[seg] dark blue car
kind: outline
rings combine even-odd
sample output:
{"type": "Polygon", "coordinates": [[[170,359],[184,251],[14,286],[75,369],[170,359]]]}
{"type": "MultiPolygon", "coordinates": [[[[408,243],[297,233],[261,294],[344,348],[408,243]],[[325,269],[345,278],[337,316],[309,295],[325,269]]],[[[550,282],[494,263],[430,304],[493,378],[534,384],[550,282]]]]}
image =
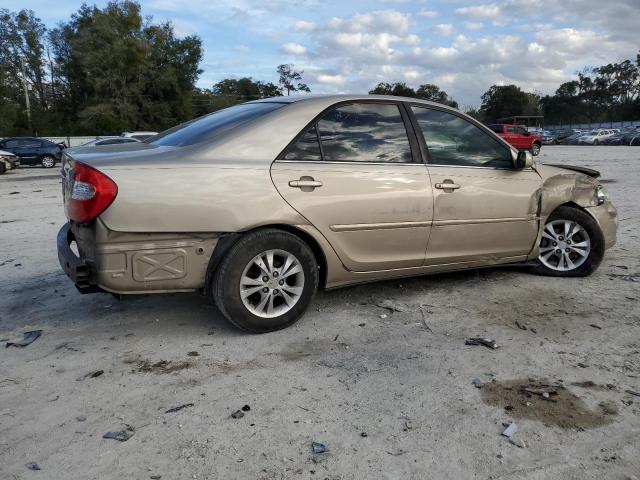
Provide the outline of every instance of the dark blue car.
{"type": "Polygon", "coordinates": [[[4,150],[12,153],[19,157],[20,165],[40,165],[45,168],[53,168],[61,159],[63,147],[48,140],[34,137],[14,137],[12,138],[6,138],[0,141],[0,150],[4,150]]]}

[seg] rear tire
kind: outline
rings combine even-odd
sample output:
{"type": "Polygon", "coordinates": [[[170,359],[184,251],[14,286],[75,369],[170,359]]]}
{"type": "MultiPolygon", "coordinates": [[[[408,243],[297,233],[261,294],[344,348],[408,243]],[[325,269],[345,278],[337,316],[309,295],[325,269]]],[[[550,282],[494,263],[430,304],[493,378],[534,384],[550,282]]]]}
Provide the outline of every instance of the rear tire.
{"type": "Polygon", "coordinates": [[[48,155],[46,155],[41,158],[41,164],[43,168],[53,168],[55,165],[56,161],[55,157],[48,155]]]}
{"type": "Polygon", "coordinates": [[[547,218],[540,244],[540,253],[533,271],[543,275],[561,277],[577,277],[590,275],[597,269],[604,255],[604,237],[598,224],[588,213],[576,208],[563,206],[557,209],[547,218]]]}
{"type": "Polygon", "coordinates": [[[231,248],[218,266],[214,275],[211,292],[214,301],[223,315],[235,326],[250,333],[265,333],[288,327],[294,323],[303,315],[316,292],[319,281],[318,266],[313,252],[303,241],[291,233],[274,229],[268,229],[248,233],[231,248]]]}

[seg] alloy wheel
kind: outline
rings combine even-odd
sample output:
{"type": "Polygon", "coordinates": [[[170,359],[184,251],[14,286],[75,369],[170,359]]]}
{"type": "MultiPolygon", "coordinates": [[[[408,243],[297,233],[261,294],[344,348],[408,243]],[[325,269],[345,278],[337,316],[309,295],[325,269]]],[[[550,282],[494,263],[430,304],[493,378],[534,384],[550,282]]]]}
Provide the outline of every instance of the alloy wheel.
{"type": "Polygon", "coordinates": [[[54,158],[50,156],[45,156],[47,157],[42,158],[42,166],[45,168],[52,168],[55,164],[55,160],[54,158]]]}
{"type": "Polygon", "coordinates": [[[538,259],[544,265],[552,270],[565,272],[577,269],[587,260],[591,251],[591,241],[586,230],[575,221],[567,220],[555,220],[546,224],[543,230],[538,259]]]}
{"type": "Polygon", "coordinates": [[[240,280],[240,295],[244,306],[253,314],[259,317],[266,318],[277,317],[286,313],[294,307],[300,299],[304,289],[305,278],[302,263],[292,254],[283,250],[275,249],[266,251],[254,257],[245,267],[240,280]]]}

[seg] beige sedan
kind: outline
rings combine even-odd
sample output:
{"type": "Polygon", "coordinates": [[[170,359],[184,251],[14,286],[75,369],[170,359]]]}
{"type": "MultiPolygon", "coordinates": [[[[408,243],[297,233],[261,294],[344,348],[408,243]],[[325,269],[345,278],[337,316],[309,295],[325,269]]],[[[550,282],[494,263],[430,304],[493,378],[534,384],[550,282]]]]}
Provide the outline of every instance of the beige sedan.
{"type": "Polygon", "coordinates": [[[204,290],[232,323],[250,332],[265,332],[289,326],[304,313],[318,288],[329,289],[357,283],[506,264],[523,264],[539,273],[556,276],[585,276],[593,272],[616,239],[616,212],[592,170],[536,164],[528,152],[518,152],[482,124],[460,112],[438,104],[408,98],[377,96],[309,96],[266,99],[234,106],[183,124],[141,143],[121,146],[91,147],[63,159],[63,194],[68,222],[57,235],[60,264],[82,293],[98,291],[126,294],[204,290]]]}

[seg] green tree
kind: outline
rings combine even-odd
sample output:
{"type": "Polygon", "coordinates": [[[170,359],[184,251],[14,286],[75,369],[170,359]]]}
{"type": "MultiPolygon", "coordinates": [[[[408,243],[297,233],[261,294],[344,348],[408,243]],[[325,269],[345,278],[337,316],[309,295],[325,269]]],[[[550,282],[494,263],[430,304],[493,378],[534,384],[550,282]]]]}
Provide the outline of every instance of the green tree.
{"type": "Polygon", "coordinates": [[[419,98],[450,106],[454,108],[458,108],[458,104],[455,100],[451,99],[445,91],[440,89],[437,85],[431,84],[424,84],[420,85],[416,91],[416,97],[419,98]]]}
{"type": "Polygon", "coordinates": [[[369,91],[369,94],[382,95],[388,95],[410,97],[416,98],[416,93],[414,89],[408,86],[403,82],[397,82],[392,84],[384,82],[377,84],[373,89],[369,91]]]}
{"type": "Polygon", "coordinates": [[[286,95],[290,95],[290,92],[302,91],[307,92],[311,91],[307,84],[303,83],[302,80],[303,71],[296,71],[293,64],[282,64],[277,67],[277,72],[279,76],[279,81],[278,81],[282,94],[286,91],[286,95]]]}
{"type": "Polygon", "coordinates": [[[534,115],[539,114],[537,96],[525,92],[515,85],[509,85],[503,86],[493,85],[482,96],[482,104],[480,110],[484,118],[488,121],[495,121],[499,118],[518,115],[534,115]]]}
{"type": "Polygon", "coordinates": [[[194,36],[176,39],[171,23],[153,25],[150,18],[142,18],[140,6],[137,2],[126,0],[109,2],[103,9],[83,5],[68,23],[61,25],[51,33],[50,38],[56,62],[56,77],[61,79],[62,102],[69,123],[76,126],[76,133],[104,134],[136,129],[162,130],[192,117],[192,96],[196,79],[201,72],[198,67],[202,55],[200,38],[194,36]]]}

